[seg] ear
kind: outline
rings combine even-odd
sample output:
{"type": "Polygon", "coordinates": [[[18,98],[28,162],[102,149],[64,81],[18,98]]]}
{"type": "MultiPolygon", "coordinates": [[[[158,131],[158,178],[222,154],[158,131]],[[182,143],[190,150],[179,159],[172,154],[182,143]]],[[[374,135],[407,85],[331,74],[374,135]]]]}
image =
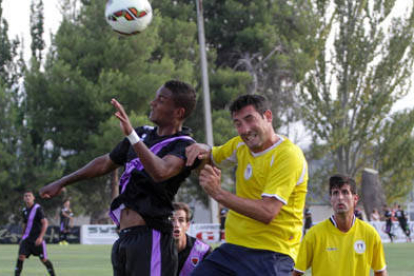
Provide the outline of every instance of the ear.
{"type": "Polygon", "coordinates": [[[184,107],[180,107],[176,109],[176,113],[175,111],[177,117],[181,120],[185,119],[184,118],[185,113],[185,109],[184,107]]]}
{"type": "Polygon", "coordinates": [[[266,110],[263,115],[265,119],[269,122],[272,122],[273,118],[273,115],[271,110],[269,109],[270,110],[266,110]]]}
{"type": "Polygon", "coordinates": [[[359,197],[356,193],[354,196],[354,207],[355,209],[357,205],[359,200],[359,197]]]}

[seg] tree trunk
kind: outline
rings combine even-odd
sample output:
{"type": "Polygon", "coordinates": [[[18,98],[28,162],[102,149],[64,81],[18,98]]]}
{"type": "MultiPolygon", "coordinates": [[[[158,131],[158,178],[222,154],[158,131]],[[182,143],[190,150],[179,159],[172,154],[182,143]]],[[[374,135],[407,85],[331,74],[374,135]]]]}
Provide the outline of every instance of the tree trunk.
{"type": "Polygon", "coordinates": [[[368,220],[371,220],[371,213],[375,207],[381,213],[382,208],[386,202],[384,192],[380,183],[378,173],[376,170],[365,168],[362,173],[362,200],[366,216],[368,220]]]}

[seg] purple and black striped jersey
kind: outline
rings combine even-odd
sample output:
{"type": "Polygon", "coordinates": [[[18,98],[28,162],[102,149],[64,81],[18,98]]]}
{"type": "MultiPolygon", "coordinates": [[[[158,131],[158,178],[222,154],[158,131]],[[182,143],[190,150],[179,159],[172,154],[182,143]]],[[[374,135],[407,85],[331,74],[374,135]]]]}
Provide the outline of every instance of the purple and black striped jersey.
{"type": "Polygon", "coordinates": [[[26,226],[24,234],[23,232],[22,240],[27,239],[33,241],[34,241],[39,237],[42,227],[42,225],[41,220],[45,217],[44,214],[42,207],[38,204],[37,203],[30,207],[31,208],[25,207],[23,208],[22,213],[23,221],[26,226]]]}
{"type": "MultiPolygon", "coordinates": [[[[177,175],[165,181],[159,182],[154,182],[143,167],[128,139],[124,138],[110,153],[110,158],[114,163],[125,166],[125,170],[120,180],[120,195],[112,201],[110,215],[115,223],[119,223],[119,218],[120,210],[124,207],[134,210],[142,216],[149,227],[164,232],[168,232],[172,231],[172,225],[168,218],[172,213],[173,209],[172,202],[182,182],[190,175],[191,171],[197,164],[190,168],[186,167],[177,175]]],[[[195,142],[190,136],[191,133],[189,129],[185,128],[181,131],[171,136],[158,136],[157,132],[157,128],[146,126],[134,129],[149,149],[160,158],[169,155],[173,155],[186,160],[185,152],[185,148],[195,142]]]]}

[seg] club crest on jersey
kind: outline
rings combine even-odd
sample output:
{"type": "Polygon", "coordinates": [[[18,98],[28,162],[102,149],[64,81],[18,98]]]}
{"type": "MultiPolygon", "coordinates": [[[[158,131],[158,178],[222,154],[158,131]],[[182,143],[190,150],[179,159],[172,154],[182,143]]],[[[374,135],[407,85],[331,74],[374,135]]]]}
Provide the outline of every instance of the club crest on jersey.
{"type": "Polygon", "coordinates": [[[191,260],[191,264],[192,262],[193,266],[196,266],[199,262],[199,257],[192,257],[191,260]]]}
{"type": "Polygon", "coordinates": [[[354,248],[355,252],[359,254],[363,254],[366,250],[366,245],[364,241],[362,240],[357,240],[354,244],[354,248]]]}
{"type": "Polygon", "coordinates": [[[252,169],[253,171],[251,164],[248,164],[246,167],[246,168],[244,172],[244,176],[245,180],[248,180],[252,175],[252,169]]]}

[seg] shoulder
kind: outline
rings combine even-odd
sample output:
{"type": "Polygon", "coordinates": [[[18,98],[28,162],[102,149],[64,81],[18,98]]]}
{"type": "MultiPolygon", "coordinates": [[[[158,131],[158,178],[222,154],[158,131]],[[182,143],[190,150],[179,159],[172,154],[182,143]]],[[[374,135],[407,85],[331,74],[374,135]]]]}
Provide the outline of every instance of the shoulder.
{"type": "Polygon", "coordinates": [[[329,219],[326,219],[322,221],[313,225],[307,232],[305,236],[305,238],[309,235],[310,237],[313,236],[325,235],[329,227],[329,223],[330,225],[331,223],[329,219]]]}
{"type": "Polygon", "coordinates": [[[369,223],[365,221],[358,219],[356,219],[356,224],[362,229],[366,232],[367,232],[376,236],[377,235],[379,235],[377,231],[374,226],[373,226],[369,223]]]}

